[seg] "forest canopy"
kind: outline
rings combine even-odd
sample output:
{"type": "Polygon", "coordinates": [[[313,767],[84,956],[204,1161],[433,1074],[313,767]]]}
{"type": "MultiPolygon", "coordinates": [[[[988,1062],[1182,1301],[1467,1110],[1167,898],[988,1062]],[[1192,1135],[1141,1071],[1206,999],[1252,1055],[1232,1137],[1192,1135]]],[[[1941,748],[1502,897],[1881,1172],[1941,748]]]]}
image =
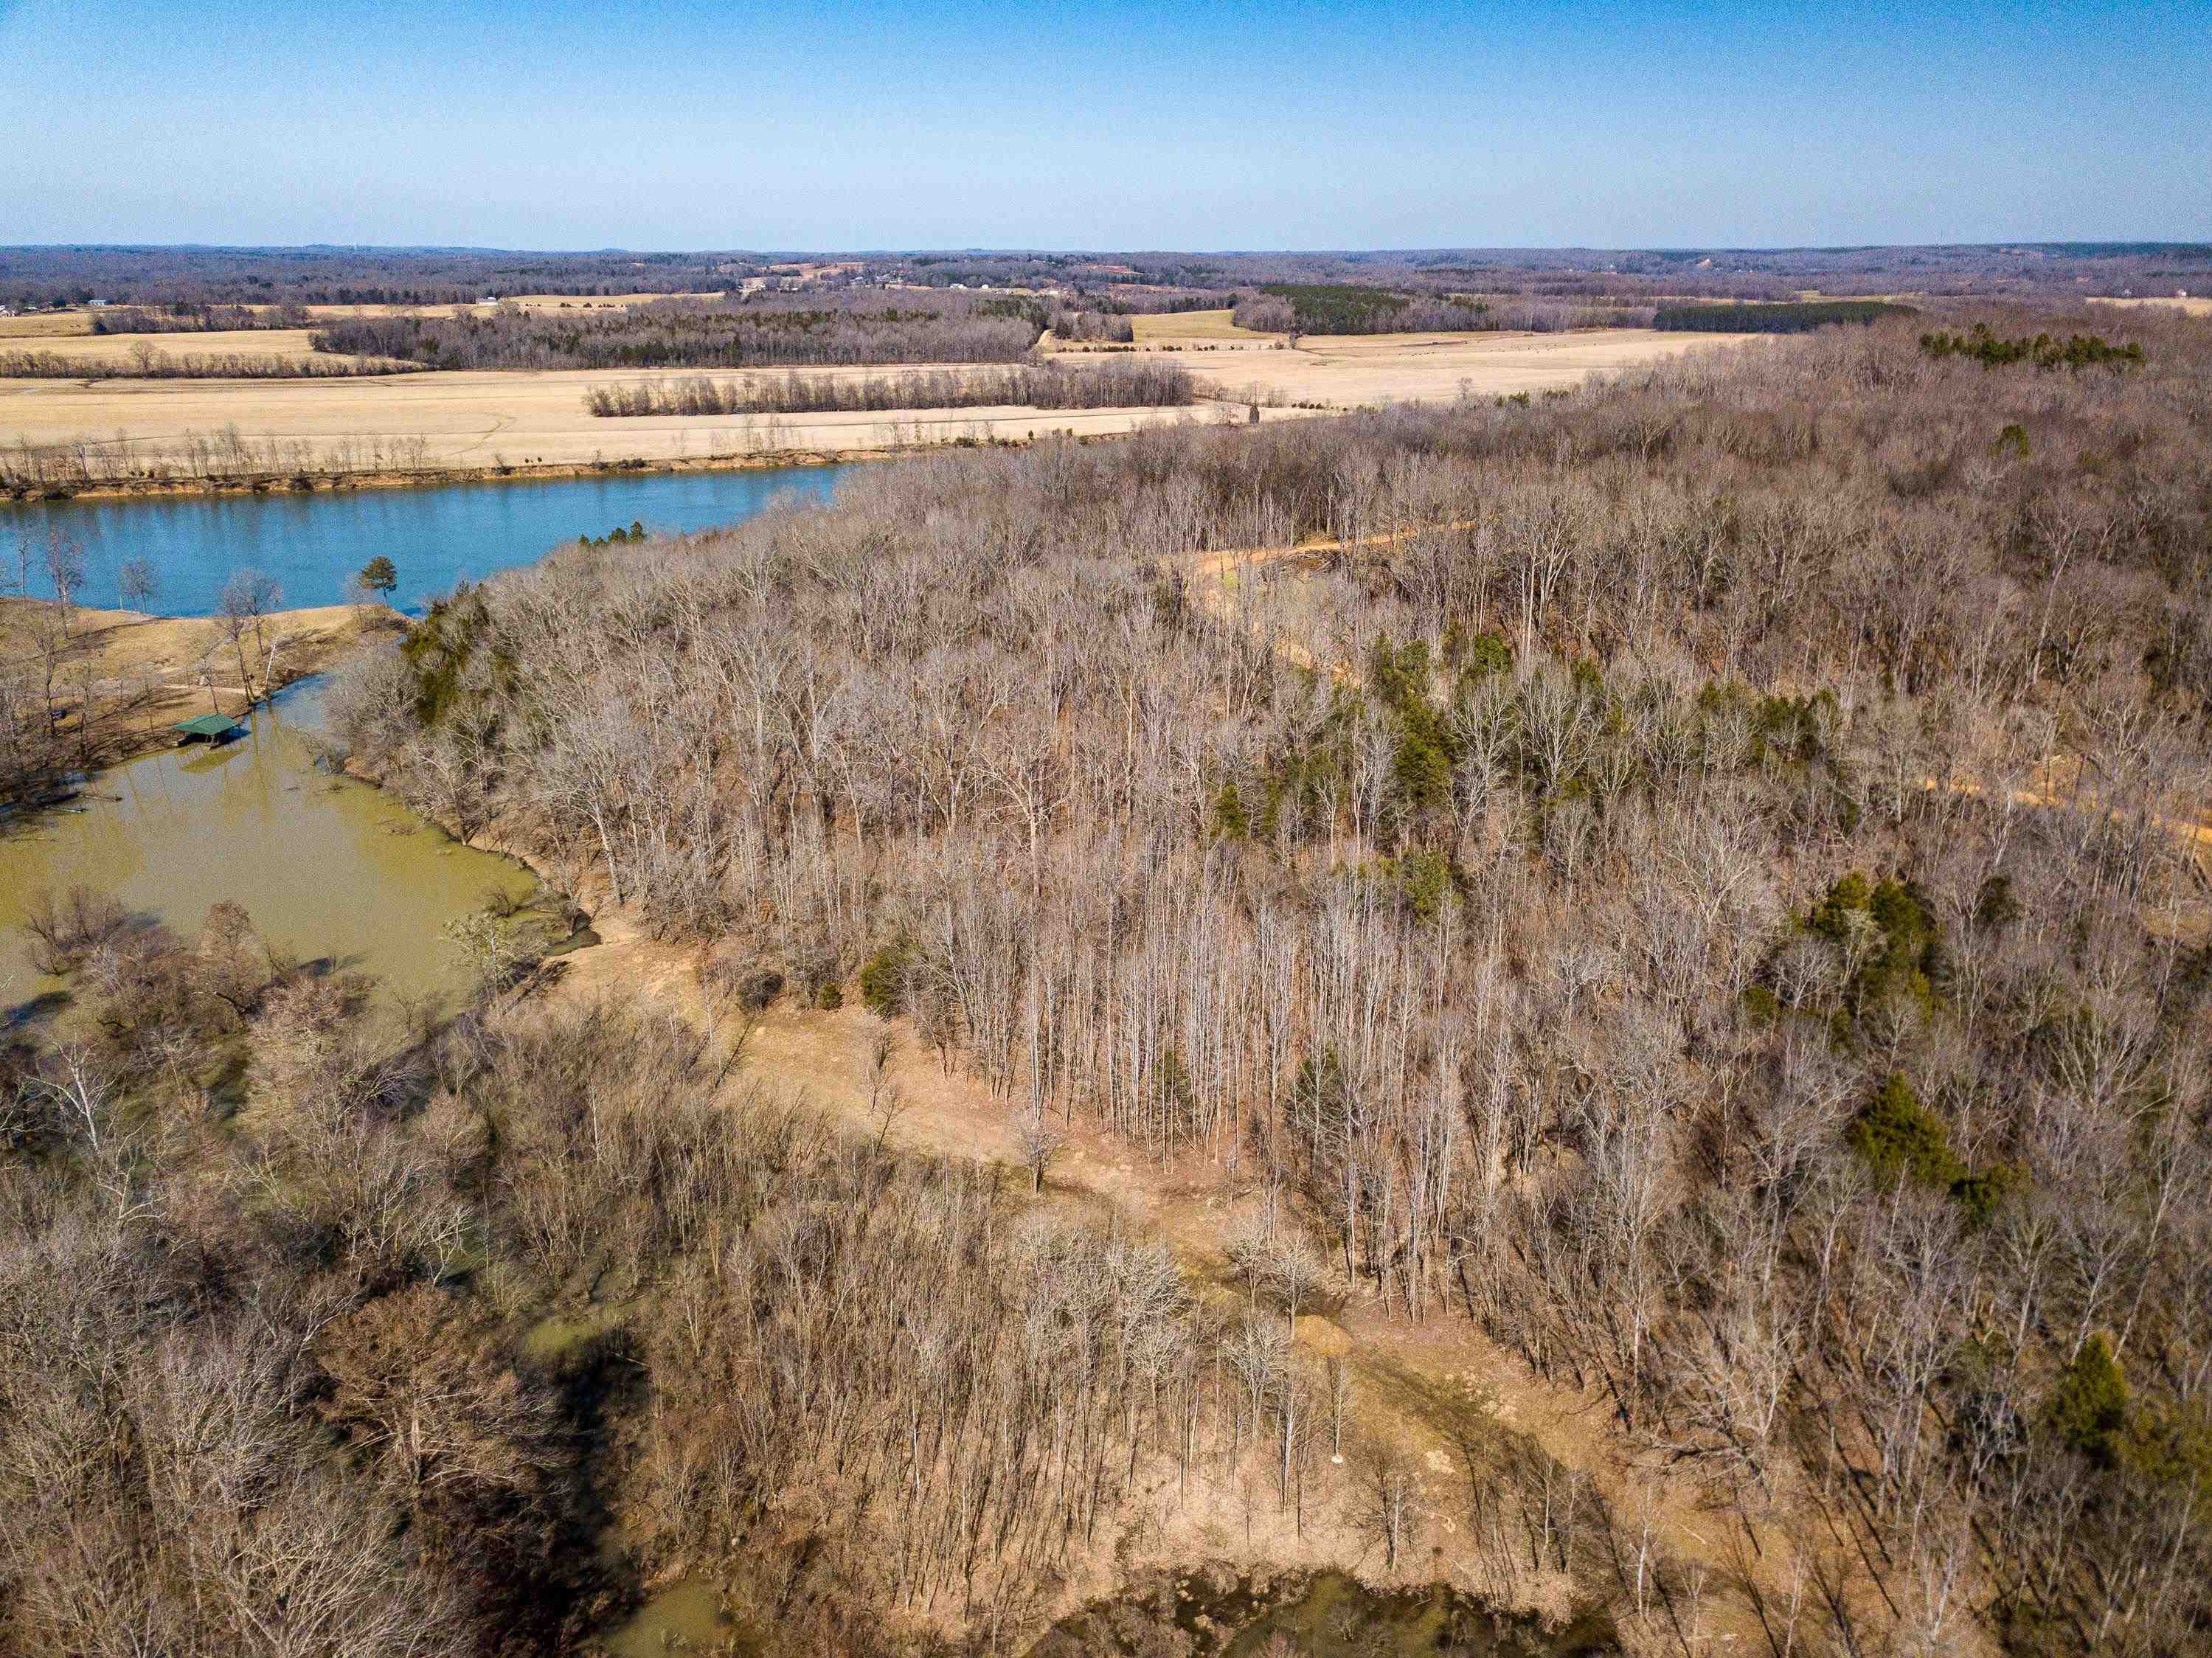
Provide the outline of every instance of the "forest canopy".
{"type": "Polygon", "coordinates": [[[1410,1322],[1465,1326],[1600,1408],[1607,1425],[1819,1576],[1820,1637],[1841,1650],[1955,1648],[1971,1626],[2015,1654],[2185,1649],[2208,1608],[2212,1121],[2203,864],[2212,669],[2210,333],[2185,318],[2144,316],[2139,373],[2003,379],[1923,352],[1905,319],[1673,365],[1528,406],[1491,399],[1243,431],[1154,432],[1115,446],[923,459],[858,477],[837,500],[641,556],[582,548],[472,590],[335,699],[354,761],[463,829],[495,820],[665,938],[742,945],[801,1003],[854,987],[1016,1111],[1276,1194],[1364,1303],[1410,1322]]]}
{"type": "Polygon", "coordinates": [[[478,315],[370,317],[332,324],[312,337],[317,352],[388,359],[447,369],[713,367],[926,362],[1012,362],[1027,354],[1042,331],[1042,319],[1027,305],[967,296],[895,294],[719,301],[665,300],[622,309],[564,313],[509,307],[478,315]]]}
{"type": "MultiPolygon", "coordinates": [[[[2203,829],[2212,801],[2212,329],[2145,310],[2126,373],[1991,373],[1896,316],[1673,361],[1555,395],[910,458],[720,532],[593,539],[449,596],[330,690],[342,758],[459,835],[493,833],[546,871],[557,914],[606,916],[687,964],[709,1019],[567,1003],[479,926],[481,999],[453,1024],[369,1041],[345,975],[301,969],[226,914],[185,946],[92,895],[56,897],[40,923],[94,1019],[82,1042],[11,1044],[0,1303],[0,1618],[27,1650],[228,1651],[270,1619],[343,1618],[352,1655],[557,1649],[651,1571],[710,1572],[790,1651],[1025,1650],[1077,1586],[1109,1581],[1179,1518],[1329,1548],[1408,1592],[1443,1577],[1534,1600],[1599,1648],[1676,1653],[1723,1618],[1778,1652],[2168,1655],[2197,1649],[2212,1613],[2212,949],[2203,829]],[[860,1133],[757,1084],[742,1043],[769,1015],[806,1039],[862,1029],[860,1133]],[[1020,1149],[1003,1171],[901,1148],[891,1054],[901,1049],[1020,1149]],[[1165,1236],[1052,1187],[1054,1157],[1073,1139],[1184,1230],[1165,1236]],[[525,1349],[525,1315],[604,1290],[609,1324],[549,1365],[525,1349]],[[1572,1424],[1571,1468],[1486,1402],[1493,1382],[1572,1424]],[[1397,1339],[1452,1355],[1437,1388],[1399,1363],[1397,1339]],[[613,1505],[629,1540],[610,1558],[588,1530],[613,1505]]],[[[1174,1582],[1124,1612],[1122,1650],[1192,1651],[1174,1582]]],[[[2071,313],[1991,323],[1993,339],[2087,333],[2071,313]]]]}
{"type": "Polygon", "coordinates": [[[1883,317],[1914,314],[1914,307],[1892,302],[1868,301],[1823,301],[1805,302],[1705,304],[1660,306],[1655,313],[1652,325],[1662,331],[1790,334],[1846,324],[1866,325],[1883,317]]]}

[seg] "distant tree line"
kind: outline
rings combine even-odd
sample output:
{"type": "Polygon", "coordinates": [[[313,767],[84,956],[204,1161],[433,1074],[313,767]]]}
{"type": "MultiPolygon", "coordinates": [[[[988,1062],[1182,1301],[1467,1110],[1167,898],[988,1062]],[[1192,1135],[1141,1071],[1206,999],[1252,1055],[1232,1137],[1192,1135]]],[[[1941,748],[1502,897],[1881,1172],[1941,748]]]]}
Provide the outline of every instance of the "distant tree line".
{"type": "Polygon", "coordinates": [[[118,306],[446,305],[532,294],[592,295],[733,290],[765,266],[761,256],[697,252],[647,254],[313,247],[238,248],[67,246],[0,248],[0,303],[83,303],[99,298],[118,306]]]}
{"type": "Polygon", "coordinates": [[[90,331],[94,335],[127,335],[301,329],[312,325],[313,315],[302,306],[294,303],[257,307],[179,301],[166,306],[106,307],[92,313],[90,331]]]}
{"type": "Polygon", "coordinates": [[[1936,295],[2147,294],[2212,283],[2212,250],[2198,244],[2079,243],[1774,250],[1443,250],[1418,253],[875,253],[822,262],[765,252],[581,252],[309,248],[0,247],[0,304],[276,304],[447,305],[533,294],[727,293],[759,280],[780,281],[813,263],[810,288],[868,288],[895,282],[940,290],[1020,288],[1139,312],[1218,307],[1265,283],[1357,284],[1437,296],[1457,291],[1638,306],[1685,296],[1784,301],[1810,288],[1831,294],[1882,295],[1905,288],[1936,295]]]}
{"type": "Polygon", "coordinates": [[[317,351],[393,359],[441,368],[543,368],[743,367],[757,366],[1011,361],[1028,352],[1042,331],[1042,320],[994,313],[987,302],[957,295],[760,296],[743,302],[663,301],[618,311],[544,313],[507,307],[488,315],[377,317],[333,324],[313,337],[317,351]]]}
{"type": "Polygon", "coordinates": [[[424,365],[385,358],[273,355],[257,353],[197,353],[173,355],[155,347],[143,344],[127,359],[91,358],[37,351],[0,352],[0,378],[93,380],[163,379],[280,380],[376,377],[418,372],[424,365]]]}
{"type": "Polygon", "coordinates": [[[1651,326],[1665,331],[1798,333],[1840,324],[1869,324],[1881,317],[1915,314],[1913,307],[1889,302],[1855,300],[1766,303],[1707,304],[1662,306],[1655,311],[1651,326]]]}
{"type": "Polygon", "coordinates": [[[1104,310],[1058,309],[1051,314],[1050,330],[1060,340],[1088,343],[1128,343],[1134,342],[1134,327],[1127,314],[1115,314],[1104,310]]]}
{"type": "Polygon", "coordinates": [[[789,374],[780,379],[714,381],[704,376],[590,388],[585,405],[594,416],[777,414],[1008,406],[1051,410],[1188,405],[1196,397],[1190,371],[1176,363],[1122,361],[1076,369],[1048,363],[988,369],[860,377],[789,374]]]}
{"type": "Polygon", "coordinates": [[[1352,334],[1407,331],[1400,319],[1413,302],[1407,295],[1382,288],[1340,284],[1268,284],[1261,289],[1262,295],[1287,301],[1292,313],[1292,326],[1299,331],[1322,334],[1352,334]]]}
{"type": "Polygon", "coordinates": [[[119,482],[184,483],[230,486],[289,481],[301,488],[319,478],[423,471],[428,465],[428,443],[424,436],[348,436],[319,442],[307,438],[247,436],[232,424],[215,432],[186,431],[173,439],[132,442],[125,434],[106,438],[88,434],[38,446],[20,436],[13,445],[0,446],[0,492],[21,497],[64,495],[94,486],[119,482]]]}
{"type": "Polygon", "coordinates": [[[1231,314],[1237,325],[1257,331],[1338,336],[1437,331],[1555,331],[1580,327],[1646,325],[1650,313],[1642,308],[1571,304],[1548,301],[1455,295],[1428,295],[1344,284],[1270,284],[1237,301],[1231,314]]]}

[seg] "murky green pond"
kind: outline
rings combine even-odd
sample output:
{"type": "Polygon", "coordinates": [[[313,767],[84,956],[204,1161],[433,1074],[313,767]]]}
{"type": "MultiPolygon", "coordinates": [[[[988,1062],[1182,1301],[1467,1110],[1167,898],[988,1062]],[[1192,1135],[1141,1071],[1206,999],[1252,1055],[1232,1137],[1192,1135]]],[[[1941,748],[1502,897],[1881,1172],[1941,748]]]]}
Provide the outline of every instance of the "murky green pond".
{"type": "Polygon", "coordinates": [[[717,1654],[742,1644],[736,1626],[720,1612],[715,1591],[703,1582],[686,1579],[651,1596],[635,1612],[598,1638],[610,1658],[663,1658],[673,1653],[717,1654]]]}
{"type": "Polygon", "coordinates": [[[1391,1589],[1373,1588],[1344,1570],[1291,1571],[1260,1580],[1216,1567],[1158,1576],[1064,1619],[1035,1644],[1028,1658],[1136,1658],[1159,1651],[1231,1658],[1267,1658],[1284,1651],[1304,1658],[1612,1658],[1621,1650],[1611,1621],[1594,1610],[1554,1627],[1530,1617],[1498,1612],[1480,1600],[1442,1584],[1391,1589]]]}
{"type": "Polygon", "coordinates": [[[519,863],[459,845],[376,789],[320,770],[315,762],[320,684],[306,681],[252,715],[247,737],[216,749],[196,746],[155,754],[97,774],[68,807],[0,823],[0,1017],[58,986],[33,968],[20,920],[37,894],[83,883],[191,938],[212,905],[225,899],[243,905],[266,940],[307,959],[331,957],[339,969],[372,973],[392,992],[453,999],[465,987],[465,968],[441,940],[442,924],[482,905],[490,890],[520,898],[536,884],[519,863]]]}

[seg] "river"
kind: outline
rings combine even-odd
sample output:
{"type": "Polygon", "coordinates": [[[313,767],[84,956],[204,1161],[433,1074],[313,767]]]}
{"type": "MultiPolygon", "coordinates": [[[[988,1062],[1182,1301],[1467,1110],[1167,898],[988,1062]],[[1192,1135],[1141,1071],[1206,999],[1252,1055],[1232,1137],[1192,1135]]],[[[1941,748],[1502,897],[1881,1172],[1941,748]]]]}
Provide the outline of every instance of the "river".
{"type": "Polygon", "coordinates": [[[556,545],[641,522],[650,532],[680,533],[745,519],[786,495],[826,500],[845,468],[822,466],[594,477],[574,479],[475,483],[416,488],[0,504],[0,583],[17,577],[19,546],[27,551],[32,593],[52,596],[38,562],[50,529],[75,537],[85,551],[86,579],[76,599],[95,608],[123,608],[116,580],[125,558],[149,561],[161,585],[147,609],[179,616],[211,614],[222,586],[237,570],[252,568],[279,581],[283,605],[296,608],[345,603],[350,578],[376,556],[390,557],[399,574],[394,604],[412,612],[458,583],[534,562],[556,545]]]}

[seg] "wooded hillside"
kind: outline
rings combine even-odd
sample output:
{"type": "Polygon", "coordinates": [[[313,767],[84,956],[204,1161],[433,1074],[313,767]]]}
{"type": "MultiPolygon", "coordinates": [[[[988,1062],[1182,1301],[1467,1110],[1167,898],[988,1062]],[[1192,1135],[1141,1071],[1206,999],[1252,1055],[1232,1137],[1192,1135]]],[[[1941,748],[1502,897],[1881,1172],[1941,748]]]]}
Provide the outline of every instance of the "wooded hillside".
{"type": "MultiPolygon", "coordinates": [[[[9,1049],[0,1299],[0,1649],[228,1652],[282,1628],[302,1651],[559,1650],[631,1586],[591,1537],[612,1505],[637,1561],[726,1574],[788,1651],[1024,1650],[1055,1599],[1139,1556],[1161,1512],[1293,1546],[1323,1525],[1347,1562],[1401,1583],[1460,1571],[1650,1652],[2173,1654],[2201,1647],[2212,1612],[2212,955],[2204,826],[2212,800],[2212,327],[2142,313],[2073,355],[1932,349],[1905,319],[1693,357],[1571,394],[901,460],[725,533],[576,547],[456,594],[331,692],[349,758],[453,829],[522,846],[581,907],[693,952],[708,1029],[620,1005],[544,1011],[515,995],[506,933],[463,927],[487,995],[465,1019],[374,1042],[349,981],[284,961],[220,912],[190,950],[84,895],[41,918],[95,1016],[83,1042],[9,1049]],[[897,1101],[867,1094],[874,1134],[838,1131],[744,1073],[747,1018],[851,1019],[850,1001],[996,1104],[1028,1167],[1015,1184],[890,1145],[897,1101]],[[1585,1431],[1645,1473],[1618,1502],[1473,1406],[1474,1374],[1416,1404],[1466,1434],[1437,1473],[1371,1436],[1298,1324],[1322,1297],[1364,1333],[1487,1341],[1486,1365],[1575,1401],[1585,1431]],[[1024,1198],[1079,1136],[1224,1224],[1215,1284],[1146,1236],[1024,1198]],[[517,1352],[524,1310],[615,1284],[632,1304],[554,1361],[517,1352]],[[1703,1561],[1685,1568],[1663,1510],[1687,1492],[1703,1561]],[[1707,1646],[1716,1606],[1745,1638],[1707,1646]]],[[[1196,1648],[1172,1587],[1124,1650],[1196,1648]]],[[[1990,312],[1986,338],[2072,338],[2084,319],[1990,312]]]]}
{"type": "Polygon", "coordinates": [[[1781,1541],[1839,1650],[1950,1649],[1971,1625],[2014,1651],[2174,1651],[2202,1627],[2212,1212],[2207,1204],[2204,865],[2212,332],[2130,318],[2143,364],[2012,374],[1923,354],[1898,323],[1678,366],[1530,408],[1474,404],[1244,433],[1152,434],[1112,447],[919,460],[855,480],[836,505],[672,546],[566,556],[460,596],[350,686],[344,726],[356,755],[448,821],[501,826],[665,934],[731,940],[811,997],[853,976],[1024,1112],[1105,1125],[1148,1155],[1189,1157],[1283,1194],[1364,1294],[1407,1320],[1474,1320],[1539,1371],[1602,1387],[1614,1427],[1727,1491],[1749,1535],[1781,1541]],[[1335,547],[1291,563],[1239,557],[1310,537],[1335,547]]]}

